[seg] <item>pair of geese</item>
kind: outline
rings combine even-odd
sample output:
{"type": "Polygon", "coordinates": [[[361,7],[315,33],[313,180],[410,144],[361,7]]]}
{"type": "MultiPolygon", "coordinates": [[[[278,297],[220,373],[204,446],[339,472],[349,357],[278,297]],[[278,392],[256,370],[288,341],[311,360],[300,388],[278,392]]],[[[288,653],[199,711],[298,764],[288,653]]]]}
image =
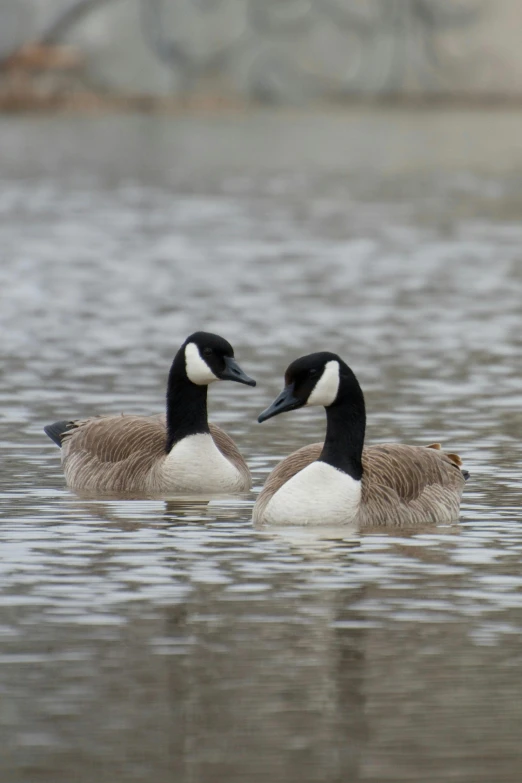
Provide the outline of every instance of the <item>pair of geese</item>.
{"type": "MultiPolygon", "coordinates": [[[[253,521],[262,524],[335,524],[354,523],[362,526],[427,524],[453,521],[458,518],[461,495],[468,473],[462,470],[459,455],[444,453],[438,443],[425,447],[391,444],[380,444],[364,448],[366,416],[363,393],[351,368],[335,353],[322,352],[300,357],[286,368],[284,390],[259,417],[258,422],[307,405],[325,406],[327,422],[325,441],[300,448],[278,464],[268,477],[253,509],[253,521]]],[[[94,494],[121,494],[137,496],[165,496],[190,493],[212,494],[248,491],[252,483],[249,469],[232,439],[220,428],[207,422],[207,389],[210,382],[229,380],[255,387],[256,382],[245,374],[235,360],[232,346],[222,336],[198,331],[186,339],[173,360],[168,379],[166,415],[150,416],[121,415],[96,417],[77,421],[60,421],[45,427],[45,432],[62,450],[62,462],[67,484],[76,492],[94,494]]]]}

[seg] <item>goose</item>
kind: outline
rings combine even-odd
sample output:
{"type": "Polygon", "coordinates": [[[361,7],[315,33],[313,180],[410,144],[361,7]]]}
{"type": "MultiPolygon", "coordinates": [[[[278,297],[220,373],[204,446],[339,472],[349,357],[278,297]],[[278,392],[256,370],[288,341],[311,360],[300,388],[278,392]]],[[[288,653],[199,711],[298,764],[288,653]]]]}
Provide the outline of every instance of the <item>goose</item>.
{"type": "Polygon", "coordinates": [[[352,370],[336,353],[320,352],[304,356],[291,363],[285,372],[285,388],[269,407],[257,418],[260,423],[284,412],[312,405],[325,406],[327,425],[325,441],[300,448],[277,465],[268,477],[254,505],[253,520],[256,524],[277,525],[307,524],[311,525],[355,523],[361,527],[421,525],[455,521],[458,517],[461,495],[469,473],[460,469],[462,463],[459,455],[444,453],[438,443],[425,447],[396,444],[379,444],[364,448],[366,417],[363,392],[352,370]]]}
{"type": "Polygon", "coordinates": [[[234,493],[248,490],[251,485],[250,471],[234,442],[224,431],[207,421],[207,388],[210,383],[220,380],[234,381],[255,387],[256,382],[244,373],[235,360],[232,346],[223,338],[214,334],[200,331],[189,336],[175,355],[168,377],[166,415],[118,415],[94,417],[75,421],[59,421],[44,428],[45,433],[62,449],[62,462],[67,485],[76,492],[103,494],[120,493],[151,496],[185,493],[234,493]]]}

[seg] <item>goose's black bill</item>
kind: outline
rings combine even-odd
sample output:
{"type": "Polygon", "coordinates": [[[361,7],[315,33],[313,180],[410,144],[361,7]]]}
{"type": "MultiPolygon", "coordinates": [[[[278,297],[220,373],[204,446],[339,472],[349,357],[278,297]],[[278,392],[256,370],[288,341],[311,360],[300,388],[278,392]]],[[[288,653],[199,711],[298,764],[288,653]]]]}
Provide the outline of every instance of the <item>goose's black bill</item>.
{"type": "Polygon", "coordinates": [[[258,422],[261,423],[272,417],[284,412],[296,409],[303,405],[303,401],[294,396],[294,384],[292,383],[284,388],[284,389],[269,407],[264,410],[258,417],[258,422]]]}
{"type": "Polygon", "coordinates": [[[219,379],[224,380],[235,381],[252,387],[256,386],[256,381],[248,376],[240,367],[233,357],[224,357],[225,365],[225,370],[219,374],[219,379]]]}

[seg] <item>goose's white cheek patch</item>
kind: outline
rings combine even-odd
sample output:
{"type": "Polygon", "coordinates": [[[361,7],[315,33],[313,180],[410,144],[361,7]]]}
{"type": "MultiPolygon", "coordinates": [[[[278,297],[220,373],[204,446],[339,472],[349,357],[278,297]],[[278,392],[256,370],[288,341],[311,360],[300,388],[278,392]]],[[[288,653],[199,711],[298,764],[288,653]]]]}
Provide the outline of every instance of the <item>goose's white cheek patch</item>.
{"type": "Polygon", "coordinates": [[[326,363],[323,372],[308,399],[306,405],[315,405],[328,406],[332,404],[336,399],[339,387],[339,362],[332,360],[326,363]]]}
{"type": "Polygon", "coordinates": [[[200,355],[198,347],[195,343],[188,343],[185,348],[185,364],[187,376],[191,382],[197,385],[207,385],[215,381],[219,380],[200,355]]]}

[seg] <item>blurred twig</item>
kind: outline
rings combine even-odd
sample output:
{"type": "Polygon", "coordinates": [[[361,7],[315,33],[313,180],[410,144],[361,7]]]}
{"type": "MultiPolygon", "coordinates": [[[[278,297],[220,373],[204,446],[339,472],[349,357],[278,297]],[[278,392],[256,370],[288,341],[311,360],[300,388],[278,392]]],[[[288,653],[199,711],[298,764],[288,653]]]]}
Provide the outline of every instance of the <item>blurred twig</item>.
{"type": "Polygon", "coordinates": [[[54,19],[48,24],[47,29],[39,36],[39,41],[50,46],[60,41],[66,33],[86,15],[96,8],[103,5],[107,4],[113,0],[75,0],[66,7],[57,13],[54,19]]]}
{"type": "Polygon", "coordinates": [[[76,23],[81,21],[84,16],[96,8],[113,1],[111,0],[74,0],[56,14],[40,35],[33,36],[32,40],[23,43],[0,55],[0,71],[9,68],[15,63],[18,68],[18,61],[23,66],[25,59],[29,62],[32,54],[37,51],[42,63],[44,50],[48,47],[50,52],[76,23]]]}

